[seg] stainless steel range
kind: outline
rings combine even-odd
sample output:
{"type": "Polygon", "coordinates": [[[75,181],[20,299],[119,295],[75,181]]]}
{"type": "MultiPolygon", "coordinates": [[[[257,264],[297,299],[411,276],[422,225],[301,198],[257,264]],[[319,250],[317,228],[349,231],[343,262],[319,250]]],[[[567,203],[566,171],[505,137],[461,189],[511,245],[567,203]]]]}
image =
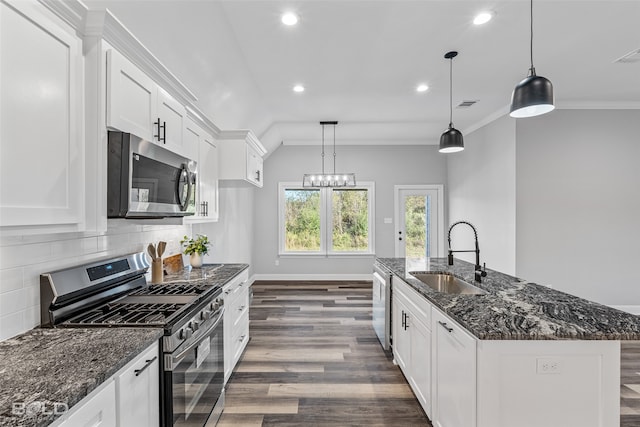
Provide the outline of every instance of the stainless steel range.
{"type": "Polygon", "coordinates": [[[210,286],[205,282],[187,283],[147,284],[145,277],[149,264],[144,253],[136,253],[116,258],[70,268],[41,275],[41,324],[47,327],[161,327],[165,330],[161,345],[162,350],[161,393],[161,417],[163,426],[204,426],[210,418],[219,418],[224,405],[223,299],[220,286],[210,286]]]}

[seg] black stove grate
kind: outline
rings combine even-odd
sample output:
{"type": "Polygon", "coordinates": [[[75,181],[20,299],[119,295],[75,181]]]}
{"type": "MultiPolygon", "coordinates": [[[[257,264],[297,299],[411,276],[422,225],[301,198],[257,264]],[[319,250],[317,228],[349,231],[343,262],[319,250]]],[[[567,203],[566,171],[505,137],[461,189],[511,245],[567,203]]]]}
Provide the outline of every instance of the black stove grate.
{"type": "Polygon", "coordinates": [[[177,284],[152,284],[137,291],[130,294],[131,295],[200,295],[212,289],[212,285],[202,284],[195,284],[183,283],[177,284]]]}
{"type": "Polygon", "coordinates": [[[82,324],[113,324],[164,325],[169,317],[182,308],[185,304],[169,303],[162,304],[156,303],[130,303],[114,302],[102,306],[84,313],[69,320],[67,323],[82,324]]]}

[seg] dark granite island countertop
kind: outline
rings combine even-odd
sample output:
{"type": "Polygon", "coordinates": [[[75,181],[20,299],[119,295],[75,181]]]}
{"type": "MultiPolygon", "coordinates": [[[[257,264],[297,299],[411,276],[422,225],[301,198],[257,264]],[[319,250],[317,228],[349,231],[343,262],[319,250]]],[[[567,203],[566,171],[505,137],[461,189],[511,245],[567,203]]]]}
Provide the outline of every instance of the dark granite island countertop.
{"type": "Polygon", "coordinates": [[[161,337],[164,332],[159,328],[57,328],[55,329],[34,329],[16,337],[0,342],[0,359],[3,363],[0,367],[0,426],[45,426],[54,421],[57,415],[52,414],[55,402],[65,403],[70,408],[81,400],[161,337]],[[47,411],[29,411],[24,415],[12,414],[13,404],[40,405],[47,411]],[[28,412],[39,412],[32,415],[28,412]]]}
{"type": "Polygon", "coordinates": [[[431,258],[429,271],[450,273],[486,291],[485,295],[456,295],[437,292],[405,272],[405,258],[377,258],[376,260],[422,295],[429,301],[476,337],[483,340],[640,340],[640,317],[627,313],[559,291],[495,271],[487,269],[488,275],[479,283],[474,281],[474,265],[456,258],[453,266],[448,266],[446,258],[431,258]]]}

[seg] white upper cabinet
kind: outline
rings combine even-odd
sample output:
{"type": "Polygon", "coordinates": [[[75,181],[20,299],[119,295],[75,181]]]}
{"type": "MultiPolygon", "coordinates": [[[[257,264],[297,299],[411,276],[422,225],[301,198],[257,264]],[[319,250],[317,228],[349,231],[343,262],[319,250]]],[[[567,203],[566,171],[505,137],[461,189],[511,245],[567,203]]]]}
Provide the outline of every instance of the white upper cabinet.
{"type": "Polygon", "coordinates": [[[262,145],[255,135],[249,130],[240,130],[236,131],[226,131],[220,132],[220,180],[239,180],[247,182],[261,188],[263,185],[263,157],[266,153],[266,149],[262,145]]]}
{"type": "Polygon", "coordinates": [[[135,134],[143,139],[165,145],[170,150],[184,155],[184,136],[186,113],[186,108],[158,85],[148,76],[116,50],[107,50],[107,127],[114,129],[135,134]]]}
{"type": "Polygon", "coordinates": [[[195,201],[194,205],[188,209],[195,214],[187,218],[187,222],[213,222],[217,221],[219,217],[218,198],[218,177],[219,173],[218,150],[213,137],[203,129],[188,116],[186,120],[184,144],[190,158],[194,159],[198,162],[197,171],[197,185],[195,201]]]}
{"type": "Polygon", "coordinates": [[[0,4],[0,62],[2,68],[0,78],[0,227],[36,227],[43,233],[47,228],[62,231],[81,231],[84,226],[84,194],[83,105],[82,70],[83,62],[81,41],[70,27],[39,3],[33,2],[3,0],[0,4]]]}

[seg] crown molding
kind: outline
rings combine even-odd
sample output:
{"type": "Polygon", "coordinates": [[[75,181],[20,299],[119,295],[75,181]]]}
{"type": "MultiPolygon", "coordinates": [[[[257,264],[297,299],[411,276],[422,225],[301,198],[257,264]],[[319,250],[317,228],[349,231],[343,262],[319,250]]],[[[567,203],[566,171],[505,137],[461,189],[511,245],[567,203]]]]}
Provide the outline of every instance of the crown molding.
{"type": "Polygon", "coordinates": [[[187,116],[202,128],[209,133],[216,139],[218,139],[221,131],[203,112],[196,107],[192,105],[186,105],[187,116]]]}
{"type": "Polygon", "coordinates": [[[266,149],[257,137],[251,130],[247,129],[241,129],[239,130],[226,130],[220,131],[219,135],[219,139],[224,140],[243,140],[253,146],[260,155],[261,157],[268,153],[266,149]]]}
{"type": "Polygon", "coordinates": [[[198,100],[195,94],[188,89],[176,76],[159,61],[157,57],[146,48],[109,10],[104,9],[87,9],[84,36],[100,37],[108,43],[138,67],[160,86],[171,94],[177,100],[184,105],[192,105],[198,100]]]}
{"type": "Polygon", "coordinates": [[[87,7],[79,1],[75,0],[38,0],[41,4],[54,13],[77,31],[82,32],[84,26],[84,22],[87,10],[87,7]]]}

